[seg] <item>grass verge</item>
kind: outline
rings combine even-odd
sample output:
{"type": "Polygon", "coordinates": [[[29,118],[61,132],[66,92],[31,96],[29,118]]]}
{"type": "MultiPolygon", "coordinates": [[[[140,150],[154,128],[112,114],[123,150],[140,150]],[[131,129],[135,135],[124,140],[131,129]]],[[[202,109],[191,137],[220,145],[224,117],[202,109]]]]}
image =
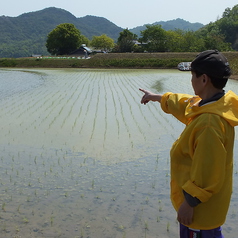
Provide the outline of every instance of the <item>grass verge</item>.
{"type": "MultiPolygon", "coordinates": [[[[161,68],[161,69],[165,68],[170,69],[177,68],[178,62],[183,62],[190,61],[194,59],[198,53],[169,53],[120,53],[98,54],[94,55],[89,59],[81,59],[70,57],[61,57],[25,58],[4,58],[0,59],[0,67],[32,68],[32,67],[37,68],[161,68]]],[[[238,75],[238,52],[224,52],[224,55],[227,57],[233,71],[233,75],[238,75]]]]}

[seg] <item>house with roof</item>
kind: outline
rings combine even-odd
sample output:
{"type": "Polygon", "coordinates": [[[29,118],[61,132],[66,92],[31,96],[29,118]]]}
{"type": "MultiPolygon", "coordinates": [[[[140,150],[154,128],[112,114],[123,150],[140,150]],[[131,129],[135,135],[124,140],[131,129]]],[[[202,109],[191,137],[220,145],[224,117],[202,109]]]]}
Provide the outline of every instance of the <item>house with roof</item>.
{"type": "Polygon", "coordinates": [[[83,57],[88,58],[89,56],[92,52],[92,50],[84,44],[82,45],[77,49],[70,54],[70,56],[77,57],[83,57]]]}

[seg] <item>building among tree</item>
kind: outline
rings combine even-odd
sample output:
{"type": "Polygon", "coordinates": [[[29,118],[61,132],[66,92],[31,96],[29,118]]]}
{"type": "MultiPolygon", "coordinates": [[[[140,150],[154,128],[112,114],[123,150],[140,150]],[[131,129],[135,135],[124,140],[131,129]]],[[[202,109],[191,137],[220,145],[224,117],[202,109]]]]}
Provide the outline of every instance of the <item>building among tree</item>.
{"type": "Polygon", "coordinates": [[[81,57],[83,57],[88,58],[88,57],[92,52],[92,50],[84,44],[80,46],[81,47],[71,53],[70,56],[81,57]]]}

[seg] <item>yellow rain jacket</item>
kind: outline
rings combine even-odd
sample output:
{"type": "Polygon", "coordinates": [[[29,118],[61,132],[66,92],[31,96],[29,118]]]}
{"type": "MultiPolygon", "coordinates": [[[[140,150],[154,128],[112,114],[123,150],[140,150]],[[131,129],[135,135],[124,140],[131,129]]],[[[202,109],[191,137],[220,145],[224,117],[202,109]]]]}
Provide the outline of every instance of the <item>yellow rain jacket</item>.
{"type": "Polygon", "coordinates": [[[201,98],[183,94],[177,94],[167,93],[162,96],[161,105],[164,112],[171,114],[187,126],[173,145],[171,151],[171,200],[175,209],[177,211],[184,200],[183,190],[192,196],[199,199],[202,202],[194,208],[194,213],[193,222],[189,227],[194,229],[207,230],[216,228],[220,226],[224,223],[229,206],[232,190],[233,162],[234,126],[238,125],[238,96],[230,91],[217,101],[199,107],[198,104],[201,98]]]}

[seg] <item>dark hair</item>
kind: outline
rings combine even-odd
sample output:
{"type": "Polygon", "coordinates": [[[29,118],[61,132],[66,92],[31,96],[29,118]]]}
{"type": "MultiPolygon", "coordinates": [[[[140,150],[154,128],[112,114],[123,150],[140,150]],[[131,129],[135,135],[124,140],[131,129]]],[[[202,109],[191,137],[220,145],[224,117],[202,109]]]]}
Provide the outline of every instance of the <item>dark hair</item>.
{"type": "MultiPolygon", "coordinates": [[[[219,89],[223,89],[225,87],[228,80],[228,78],[219,78],[211,76],[210,76],[207,74],[206,74],[211,80],[212,85],[216,88],[219,89]]],[[[195,73],[196,77],[199,77],[205,73],[202,73],[196,70],[191,70],[195,73]]]]}
{"type": "Polygon", "coordinates": [[[202,52],[196,56],[196,58],[192,61],[191,66],[191,70],[195,72],[196,72],[197,77],[203,75],[201,74],[206,74],[211,80],[212,85],[216,88],[218,89],[222,89],[224,88],[226,84],[228,79],[232,73],[230,66],[229,68],[229,63],[226,58],[223,54],[216,50],[209,50],[202,52]]]}

